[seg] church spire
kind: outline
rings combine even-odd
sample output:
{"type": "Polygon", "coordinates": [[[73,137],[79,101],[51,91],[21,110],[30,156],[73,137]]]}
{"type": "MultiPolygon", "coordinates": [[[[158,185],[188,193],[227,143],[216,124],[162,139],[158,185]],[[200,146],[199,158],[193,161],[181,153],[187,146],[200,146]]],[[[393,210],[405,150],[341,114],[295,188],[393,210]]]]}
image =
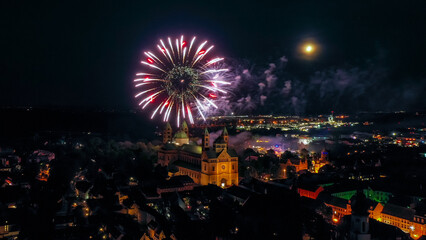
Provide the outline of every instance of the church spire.
{"type": "Polygon", "coordinates": [[[163,144],[167,144],[165,143],[170,142],[172,141],[172,130],[171,126],[169,122],[168,121],[163,131],[163,144]]]}
{"type": "Polygon", "coordinates": [[[203,149],[205,150],[209,149],[209,140],[210,142],[209,136],[210,138],[209,133],[207,127],[206,129],[205,127],[202,141],[203,149]]]}
{"type": "Polygon", "coordinates": [[[188,126],[186,121],[185,120],[182,122],[181,129],[181,130],[185,132],[188,137],[189,137],[189,131],[188,126]]]}
{"type": "Polygon", "coordinates": [[[213,147],[217,153],[223,150],[228,148],[228,143],[229,137],[228,132],[226,128],[227,127],[225,127],[222,132],[220,136],[214,141],[213,147]]]}
{"type": "Polygon", "coordinates": [[[228,142],[229,138],[228,132],[226,127],[224,127],[222,134],[223,139],[226,143],[228,146],[228,142]]]}

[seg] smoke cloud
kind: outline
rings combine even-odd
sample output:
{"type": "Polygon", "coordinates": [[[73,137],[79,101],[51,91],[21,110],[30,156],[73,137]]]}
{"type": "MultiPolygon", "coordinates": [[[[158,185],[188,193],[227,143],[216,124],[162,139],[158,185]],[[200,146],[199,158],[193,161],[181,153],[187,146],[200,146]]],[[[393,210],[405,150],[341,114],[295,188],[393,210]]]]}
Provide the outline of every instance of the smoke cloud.
{"type": "Polygon", "coordinates": [[[426,90],[426,81],[401,77],[396,78],[392,74],[392,69],[385,64],[384,57],[380,56],[362,63],[357,66],[349,65],[342,67],[333,67],[314,72],[309,77],[300,77],[290,74],[286,68],[289,61],[285,55],[274,62],[267,64],[265,68],[255,66],[249,62],[242,62],[234,61],[231,66],[234,81],[230,85],[229,94],[220,102],[218,111],[222,114],[309,114],[327,113],[331,111],[350,113],[365,111],[375,111],[424,110],[426,102],[422,95],[426,90]]]}
{"type": "MultiPolygon", "coordinates": [[[[246,131],[233,135],[229,135],[229,147],[235,149],[241,155],[243,151],[248,148],[253,148],[253,146],[261,146],[266,150],[270,149],[274,149],[282,152],[288,149],[298,149],[299,145],[297,139],[280,137],[268,136],[263,136],[253,135],[250,131],[246,131]]],[[[222,134],[222,130],[210,133],[210,146],[213,146],[214,141],[222,134]]],[[[201,145],[201,138],[196,142],[201,145]]]]}

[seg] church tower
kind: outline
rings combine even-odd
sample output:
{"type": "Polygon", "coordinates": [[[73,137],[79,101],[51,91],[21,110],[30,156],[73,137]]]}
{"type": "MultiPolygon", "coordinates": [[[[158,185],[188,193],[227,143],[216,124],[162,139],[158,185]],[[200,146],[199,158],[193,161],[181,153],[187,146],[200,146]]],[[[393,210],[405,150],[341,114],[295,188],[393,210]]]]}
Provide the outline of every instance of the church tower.
{"type": "Polygon", "coordinates": [[[223,150],[228,148],[228,143],[229,137],[228,132],[226,128],[227,127],[225,127],[221,134],[214,142],[213,146],[215,151],[217,152],[221,152],[223,150]]]}
{"type": "Polygon", "coordinates": [[[329,159],[329,155],[326,149],[324,148],[321,152],[321,160],[323,161],[327,161],[328,163],[329,159]]]}
{"type": "Polygon", "coordinates": [[[226,127],[225,126],[222,133],[223,139],[226,143],[227,146],[228,144],[229,137],[228,132],[226,127]]]}
{"type": "Polygon", "coordinates": [[[181,129],[189,138],[189,131],[188,126],[186,121],[185,120],[182,122],[181,129]]]}
{"type": "Polygon", "coordinates": [[[202,144],[203,151],[204,150],[208,150],[209,148],[209,144],[210,138],[209,133],[206,127],[203,135],[202,144]]]}
{"type": "Polygon", "coordinates": [[[167,144],[165,143],[170,142],[172,141],[172,130],[171,126],[168,121],[165,128],[163,131],[163,144],[167,144]]]}
{"type": "Polygon", "coordinates": [[[351,200],[351,208],[352,210],[350,228],[350,240],[370,240],[371,236],[369,233],[369,211],[368,213],[369,206],[366,197],[362,191],[358,190],[351,200]]]}

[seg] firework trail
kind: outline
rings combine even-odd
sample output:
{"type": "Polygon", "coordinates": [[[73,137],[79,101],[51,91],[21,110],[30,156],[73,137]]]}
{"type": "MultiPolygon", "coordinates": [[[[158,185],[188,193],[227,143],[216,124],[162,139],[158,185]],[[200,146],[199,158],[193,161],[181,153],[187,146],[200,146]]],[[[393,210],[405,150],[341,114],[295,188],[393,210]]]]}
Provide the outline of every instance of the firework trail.
{"type": "Polygon", "coordinates": [[[210,108],[219,108],[215,103],[217,99],[227,93],[226,86],[230,84],[225,76],[228,69],[221,66],[224,58],[216,57],[210,58],[209,55],[214,46],[207,46],[207,40],[196,46],[196,36],[188,43],[182,36],[174,41],[169,37],[166,42],[161,39],[157,45],[158,54],[150,51],[144,52],[145,60],[141,61],[144,67],[144,71],[136,74],[137,78],[134,80],[136,88],[141,89],[134,98],[141,98],[139,105],[143,109],[150,107],[152,110],[151,120],[157,115],[162,115],[162,121],[168,121],[173,114],[177,124],[179,126],[182,119],[189,119],[190,123],[194,124],[194,116],[193,111],[197,112],[201,118],[205,120],[205,116],[210,108]]]}

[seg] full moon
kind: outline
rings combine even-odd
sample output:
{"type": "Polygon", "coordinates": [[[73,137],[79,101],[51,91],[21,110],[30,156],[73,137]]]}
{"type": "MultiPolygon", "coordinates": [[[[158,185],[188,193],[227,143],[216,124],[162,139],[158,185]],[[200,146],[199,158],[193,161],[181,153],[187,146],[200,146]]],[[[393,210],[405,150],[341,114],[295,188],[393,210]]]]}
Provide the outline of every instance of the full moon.
{"type": "Polygon", "coordinates": [[[309,53],[313,52],[314,49],[312,45],[306,45],[305,48],[305,52],[308,53],[309,53]]]}

